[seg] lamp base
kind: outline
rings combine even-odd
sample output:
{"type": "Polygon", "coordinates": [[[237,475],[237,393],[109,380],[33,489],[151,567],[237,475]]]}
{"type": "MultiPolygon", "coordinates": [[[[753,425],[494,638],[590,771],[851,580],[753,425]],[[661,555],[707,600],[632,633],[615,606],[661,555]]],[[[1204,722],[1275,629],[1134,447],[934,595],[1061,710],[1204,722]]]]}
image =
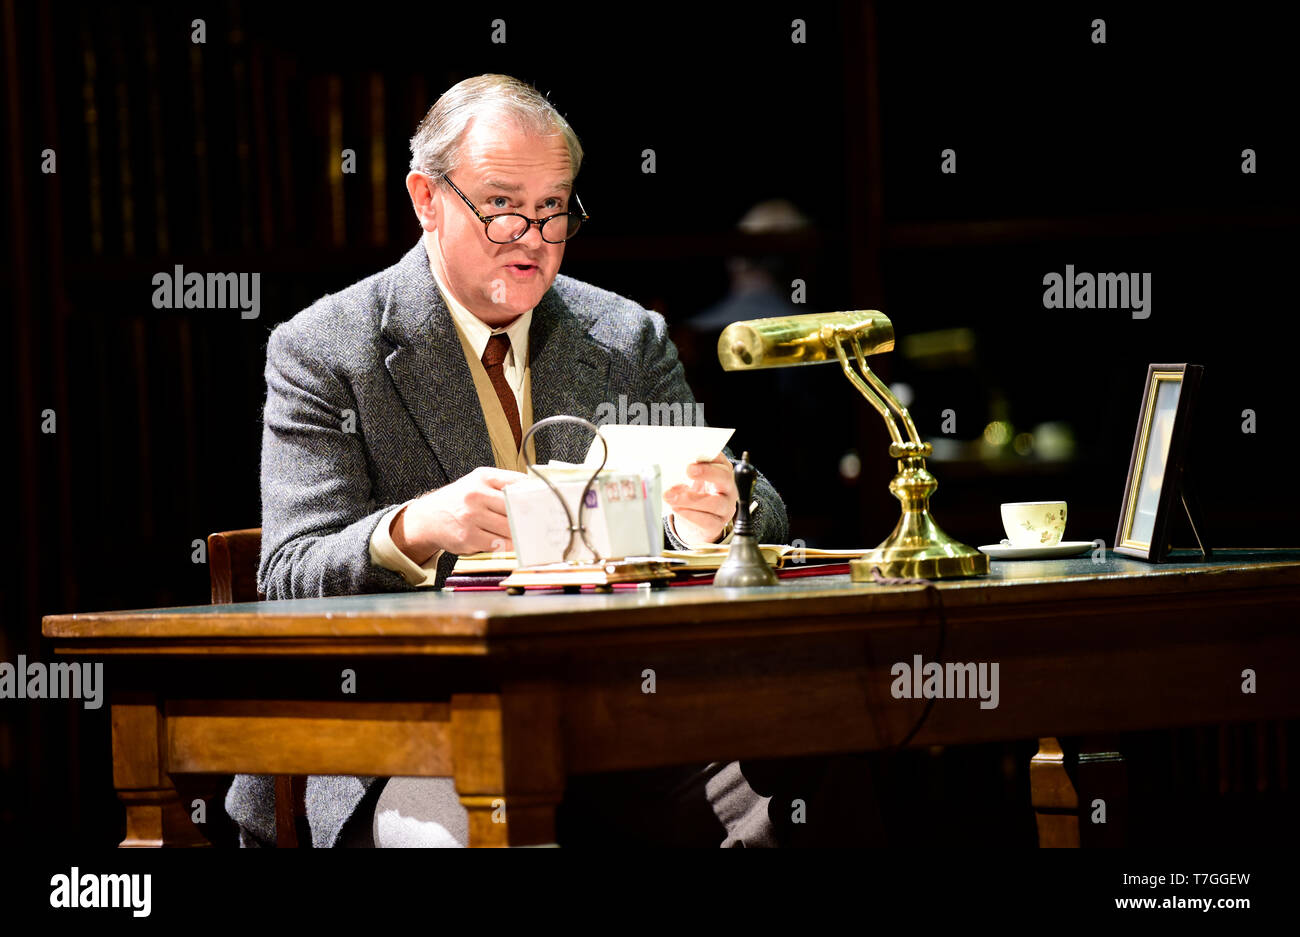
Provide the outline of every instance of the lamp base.
{"type": "Polygon", "coordinates": [[[923,548],[899,548],[882,546],[861,558],[850,561],[851,580],[857,582],[873,582],[872,567],[879,567],[881,575],[890,578],[948,579],[986,575],[989,571],[989,557],[981,552],[951,539],[947,544],[932,544],[923,548]]]}
{"type": "Polygon", "coordinates": [[[929,498],[937,487],[937,482],[926,467],[924,456],[930,453],[929,443],[903,443],[892,444],[890,452],[898,460],[898,473],[890,484],[890,490],[902,504],[902,514],[892,535],[864,557],[850,561],[851,581],[872,582],[872,568],[879,566],[882,575],[892,578],[946,579],[985,575],[989,572],[989,559],[987,555],[950,537],[934,521],[929,510],[929,498]]]}

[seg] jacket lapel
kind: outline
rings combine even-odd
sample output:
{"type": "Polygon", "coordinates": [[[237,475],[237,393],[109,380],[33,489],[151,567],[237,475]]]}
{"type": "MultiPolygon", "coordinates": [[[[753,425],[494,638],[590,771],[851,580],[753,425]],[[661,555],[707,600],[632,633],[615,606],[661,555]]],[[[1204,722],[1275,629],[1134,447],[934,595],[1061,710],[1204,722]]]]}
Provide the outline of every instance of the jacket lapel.
{"type": "MultiPolygon", "coordinates": [[[[381,323],[383,335],[394,347],[384,361],[402,402],[425,439],[449,483],[478,467],[495,465],[485,419],[452,317],[429,270],[427,253],[422,240],[398,262],[381,323]]],[[[581,322],[551,288],[535,307],[529,335],[531,394],[534,422],[556,414],[570,414],[593,420],[598,405],[608,396],[609,353],[590,337],[581,322]]],[[[559,425],[540,429],[533,438],[538,464],[553,458],[581,462],[590,444],[592,432],[578,425],[559,425]]]]}
{"type": "MultiPolygon", "coordinates": [[[[552,287],[543,297],[534,311],[529,340],[533,422],[558,414],[578,416],[593,422],[598,405],[608,397],[609,353],[593,339],[552,287]]],[[[560,424],[542,428],[533,436],[539,465],[551,459],[580,462],[585,456],[594,435],[587,428],[574,424],[560,424]]]]}
{"type": "Polygon", "coordinates": [[[478,466],[494,464],[488,432],[469,369],[449,311],[432,276],[422,240],[398,262],[381,324],[384,336],[395,348],[384,361],[402,402],[428,444],[448,483],[465,475],[478,466]]]}

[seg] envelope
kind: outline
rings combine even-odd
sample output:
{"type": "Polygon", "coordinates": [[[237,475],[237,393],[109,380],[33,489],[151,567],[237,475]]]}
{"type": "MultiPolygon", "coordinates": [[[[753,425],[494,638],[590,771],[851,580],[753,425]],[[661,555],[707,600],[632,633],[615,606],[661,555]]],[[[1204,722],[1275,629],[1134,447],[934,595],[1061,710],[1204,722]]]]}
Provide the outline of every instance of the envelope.
{"type": "MultiPolygon", "coordinates": [[[[533,467],[551,481],[563,499],[575,524],[579,518],[579,501],[587,491],[582,519],[592,545],[603,559],[658,555],[663,545],[662,516],[655,510],[662,499],[654,464],[635,472],[605,468],[588,489],[592,468],[574,468],[552,465],[533,467]]],[[[563,562],[571,541],[566,514],[552,489],[540,479],[531,476],[505,487],[504,492],[511,535],[520,567],[563,562]]],[[[590,564],[595,558],[580,536],[573,536],[570,560],[590,564]]]]}
{"type": "MultiPolygon", "coordinates": [[[[657,464],[660,468],[661,491],[665,491],[678,484],[690,484],[692,480],[686,473],[687,465],[697,461],[711,461],[718,455],[734,433],[734,428],[698,426],[673,426],[606,424],[599,429],[609,448],[608,468],[638,470],[644,465],[657,464]]],[[[600,438],[594,438],[583,464],[594,467],[600,464],[602,455],[600,438]]],[[[671,509],[661,501],[661,513],[666,513],[671,509]]]]}

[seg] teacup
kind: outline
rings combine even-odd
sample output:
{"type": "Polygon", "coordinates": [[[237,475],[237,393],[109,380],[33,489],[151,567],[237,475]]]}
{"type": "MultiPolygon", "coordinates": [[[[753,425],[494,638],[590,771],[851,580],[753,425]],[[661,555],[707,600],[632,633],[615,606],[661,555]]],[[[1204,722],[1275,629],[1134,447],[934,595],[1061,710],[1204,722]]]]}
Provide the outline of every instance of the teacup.
{"type": "Polygon", "coordinates": [[[1042,501],[1034,502],[1001,503],[1001,515],[1005,532],[1012,546],[1025,548],[1055,546],[1061,542],[1067,518],[1067,506],[1065,501],[1042,501]]]}

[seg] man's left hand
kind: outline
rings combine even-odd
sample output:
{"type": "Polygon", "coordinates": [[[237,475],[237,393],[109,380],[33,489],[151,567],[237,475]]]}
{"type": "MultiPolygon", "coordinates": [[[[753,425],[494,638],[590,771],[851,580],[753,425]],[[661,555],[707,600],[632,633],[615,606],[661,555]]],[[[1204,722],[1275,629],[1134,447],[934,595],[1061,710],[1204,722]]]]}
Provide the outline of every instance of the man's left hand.
{"type": "Polygon", "coordinates": [[[664,499],[672,509],[674,517],[673,524],[678,535],[687,543],[712,543],[717,541],[727,523],[733,519],[737,507],[738,495],[734,479],[734,469],[726,456],[720,453],[712,462],[695,462],[686,468],[692,483],[675,485],[664,491],[664,499]]]}

